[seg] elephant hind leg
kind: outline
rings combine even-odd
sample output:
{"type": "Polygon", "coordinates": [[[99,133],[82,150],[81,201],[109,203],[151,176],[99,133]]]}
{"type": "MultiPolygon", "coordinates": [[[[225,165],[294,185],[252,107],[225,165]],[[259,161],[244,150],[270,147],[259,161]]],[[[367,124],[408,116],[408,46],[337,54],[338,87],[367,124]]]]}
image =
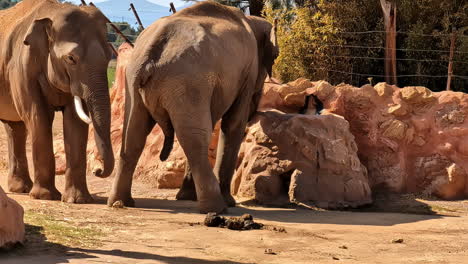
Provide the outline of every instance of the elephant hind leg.
{"type": "Polygon", "coordinates": [[[27,133],[26,128],[23,122],[18,122],[4,121],[4,125],[6,133],[8,138],[9,158],[8,188],[9,192],[22,193],[27,193],[31,190],[32,186],[32,181],[31,181],[28,169],[28,164],[26,154],[26,143],[27,133]]]}
{"type": "Polygon", "coordinates": [[[120,155],[120,159],[118,164],[115,178],[113,183],[112,190],[107,202],[108,206],[112,206],[116,201],[122,201],[125,206],[134,207],[135,203],[131,195],[132,178],[137,164],[145,145],[147,136],[152,130],[156,123],[143,104],[140,95],[137,94],[131,99],[126,95],[125,110],[125,114],[121,148],[120,155]]]}
{"type": "Polygon", "coordinates": [[[218,182],[214,174],[208,159],[208,148],[211,137],[212,129],[212,123],[209,109],[193,109],[197,107],[192,107],[192,112],[201,114],[196,119],[183,113],[176,116],[171,116],[171,118],[181,146],[186,154],[189,165],[192,172],[200,212],[205,213],[212,212],[221,213],[226,210],[226,205],[220,191],[218,182]]]}

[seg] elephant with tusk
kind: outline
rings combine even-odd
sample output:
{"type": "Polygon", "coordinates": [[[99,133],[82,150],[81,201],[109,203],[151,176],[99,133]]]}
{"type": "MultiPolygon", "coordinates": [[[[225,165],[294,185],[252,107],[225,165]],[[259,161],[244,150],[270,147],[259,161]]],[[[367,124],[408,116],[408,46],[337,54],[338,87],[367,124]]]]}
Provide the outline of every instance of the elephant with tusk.
{"type": "Polygon", "coordinates": [[[86,184],[86,148],[88,136],[88,125],[92,123],[95,129],[96,144],[104,163],[103,169],[95,171],[95,176],[106,177],[112,173],[114,165],[114,158],[110,138],[110,103],[107,79],[107,68],[111,55],[106,36],[106,18],[96,7],[79,7],[54,0],[24,0],[11,8],[0,12],[0,100],[0,118],[3,122],[8,135],[9,161],[8,190],[14,192],[29,192],[30,197],[37,199],[61,199],[66,202],[77,203],[84,203],[93,201],[86,184]],[[52,127],[55,111],[63,111],[64,140],[66,157],[66,179],[64,193],[60,193],[55,186],[55,161],[53,149],[52,127]],[[30,180],[25,147],[27,130],[31,138],[34,175],[34,183],[30,180]]]}
{"type": "Polygon", "coordinates": [[[222,212],[228,207],[236,204],[230,193],[230,186],[240,145],[244,136],[246,124],[257,108],[266,76],[270,74],[274,61],[278,54],[275,30],[273,26],[264,19],[255,17],[247,17],[238,9],[221,5],[214,2],[207,1],[198,3],[171,16],[159,20],[143,31],[135,43],[135,47],[126,70],[126,88],[123,138],[119,162],[108,206],[120,201],[129,206],[135,205],[131,195],[132,176],[145,144],[146,138],[156,123],[160,125],[165,136],[165,141],[160,157],[163,161],[171,151],[175,133],[187,157],[193,177],[193,193],[197,198],[200,212],[222,212]],[[222,119],[215,169],[211,168],[208,158],[208,148],[214,124],[222,119]]]}

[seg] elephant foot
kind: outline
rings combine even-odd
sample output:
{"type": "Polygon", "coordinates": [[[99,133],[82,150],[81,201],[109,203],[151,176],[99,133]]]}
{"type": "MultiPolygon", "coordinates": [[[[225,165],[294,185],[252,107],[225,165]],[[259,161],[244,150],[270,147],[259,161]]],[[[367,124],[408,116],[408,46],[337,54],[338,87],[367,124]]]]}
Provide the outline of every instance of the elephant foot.
{"type": "Polygon", "coordinates": [[[83,190],[78,189],[73,187],[65,190],[64,194],[62,196],[62,202],[71,203],[83,204],[88,203],[92,203],[94,200],[87,189],[83,190]]]}
{"type": "Polygon", "coordinates": [[[39,184],[34,184],[32,189],[29,194],[29,195],[32,199],[49,200],[59,200],[61,199],[61,195],[59,191],[53,186],[48,188],[37,185],[39,184]]]}
{"type": "Polygon", "coordinates": [[[10,192],[17,193],[29,193],[31,190],[33,185],[31,180],[28,175],[28,177],[20,178],[22,177],[10,177],[8,180],[8,189],[10,192]]]}
{"type": "Polygon", "coordinates": [[[184,188],[182,187],[177,194],[176,197],[177,200],[189,200],[196,201],[197,199],[197,197],[196,192],[194,188],[193,189],[189,188],[184,188]]]}
{"type": "Polygon", "coordinates": [[[123,197],[119,195],[111,194],[109,198],[108,199],[107,204],[109,207],[113,207],[118,205],[119,208],[123,203],[123,206],[130,207],[135,207],[135,202],[133,198],[129,194],[127,197],[123,197]]]}
{"type": "Polygon", "coordinates": [[[235,207],[236,205],[236,201],[230,193],[225,194],[224,192],[223,195],[224,200],[228,207],[235,207]]]}
{"type": "Polygon", "coordinates": [[[208,200],[201,202],[200,200],[199,205],[199,207],[200,213],[204,214],[212,212],[219,214],[228,212],[227,211],[227,207],[225,202],[223,198],[219,197],[218,199],[214,199],[208,200]]]}

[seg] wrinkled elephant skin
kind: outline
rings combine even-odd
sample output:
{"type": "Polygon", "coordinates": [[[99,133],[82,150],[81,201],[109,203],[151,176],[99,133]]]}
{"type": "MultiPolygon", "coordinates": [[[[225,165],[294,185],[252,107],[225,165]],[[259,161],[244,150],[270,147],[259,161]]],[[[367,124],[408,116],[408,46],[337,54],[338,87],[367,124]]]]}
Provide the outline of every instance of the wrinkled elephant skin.
{"type": "Polygon", "coordinates": [[[95,131],[96,142],[104,163],[104,169],[95,176],[105,177],[111,174],[114,164],[114,158],[110,141],[110,104],[106,70],[111,55],[106,38],[106,20],[102,13],[94,7],[80,7],[51,0],[25,0],[9,9],[0,11],[0,99],[0,118],[3,122],[7,131],[9,146],[9,162],[8,189],[13,192],[28,192],[33,199],[61,199],[66,202],[84,203],[92,201],[86,183],[86,146],[88,135],[88,125],[79,118],[84,119],[89,112],[95,131]],[[52,124],[55,111],[63,111],[64,142],[67,159],[65,192],[61,195],[55,186],[55,164],[52,137],[52,124]],[[25,147],[27,130],[31,138],[34,174],[34,184],[29,176],[25,147]]]}

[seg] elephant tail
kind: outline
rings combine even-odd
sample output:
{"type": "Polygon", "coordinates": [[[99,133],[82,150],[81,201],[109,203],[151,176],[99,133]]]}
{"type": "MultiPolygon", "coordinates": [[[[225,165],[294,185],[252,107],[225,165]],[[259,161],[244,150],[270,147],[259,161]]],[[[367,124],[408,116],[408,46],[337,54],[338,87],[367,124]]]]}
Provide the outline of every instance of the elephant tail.
{"type": "MultiPolygon", "coordinates": [[[[171,121],[167,112],[162,116],[160,116],[160,120],[157,121],[161,128],[165,137],[163,147],[160,153],[160,160],[163,161],[167,160],[173,148],[174,138],[174,129],[171,121]]],[[[155,65],[154,60],[149,59],[137,67],[139,68],[133,76],[133,80],[131,81],[131,85],[137,89],[134,90],[141,89],[147,85],[154,78],[155,72],[155,65]]]]}
{"type": "Polygon", "coordinates": [[[174,129],[172,123],[171,123],[169,118],[168,117],[166,122],[160,122],[159,124],[162,130],[165,137],[162,151],[160,153],[160,159],[161,161],[165,161],[167,159],[171,152],[173,148],[174,138],[174,129]]]}

